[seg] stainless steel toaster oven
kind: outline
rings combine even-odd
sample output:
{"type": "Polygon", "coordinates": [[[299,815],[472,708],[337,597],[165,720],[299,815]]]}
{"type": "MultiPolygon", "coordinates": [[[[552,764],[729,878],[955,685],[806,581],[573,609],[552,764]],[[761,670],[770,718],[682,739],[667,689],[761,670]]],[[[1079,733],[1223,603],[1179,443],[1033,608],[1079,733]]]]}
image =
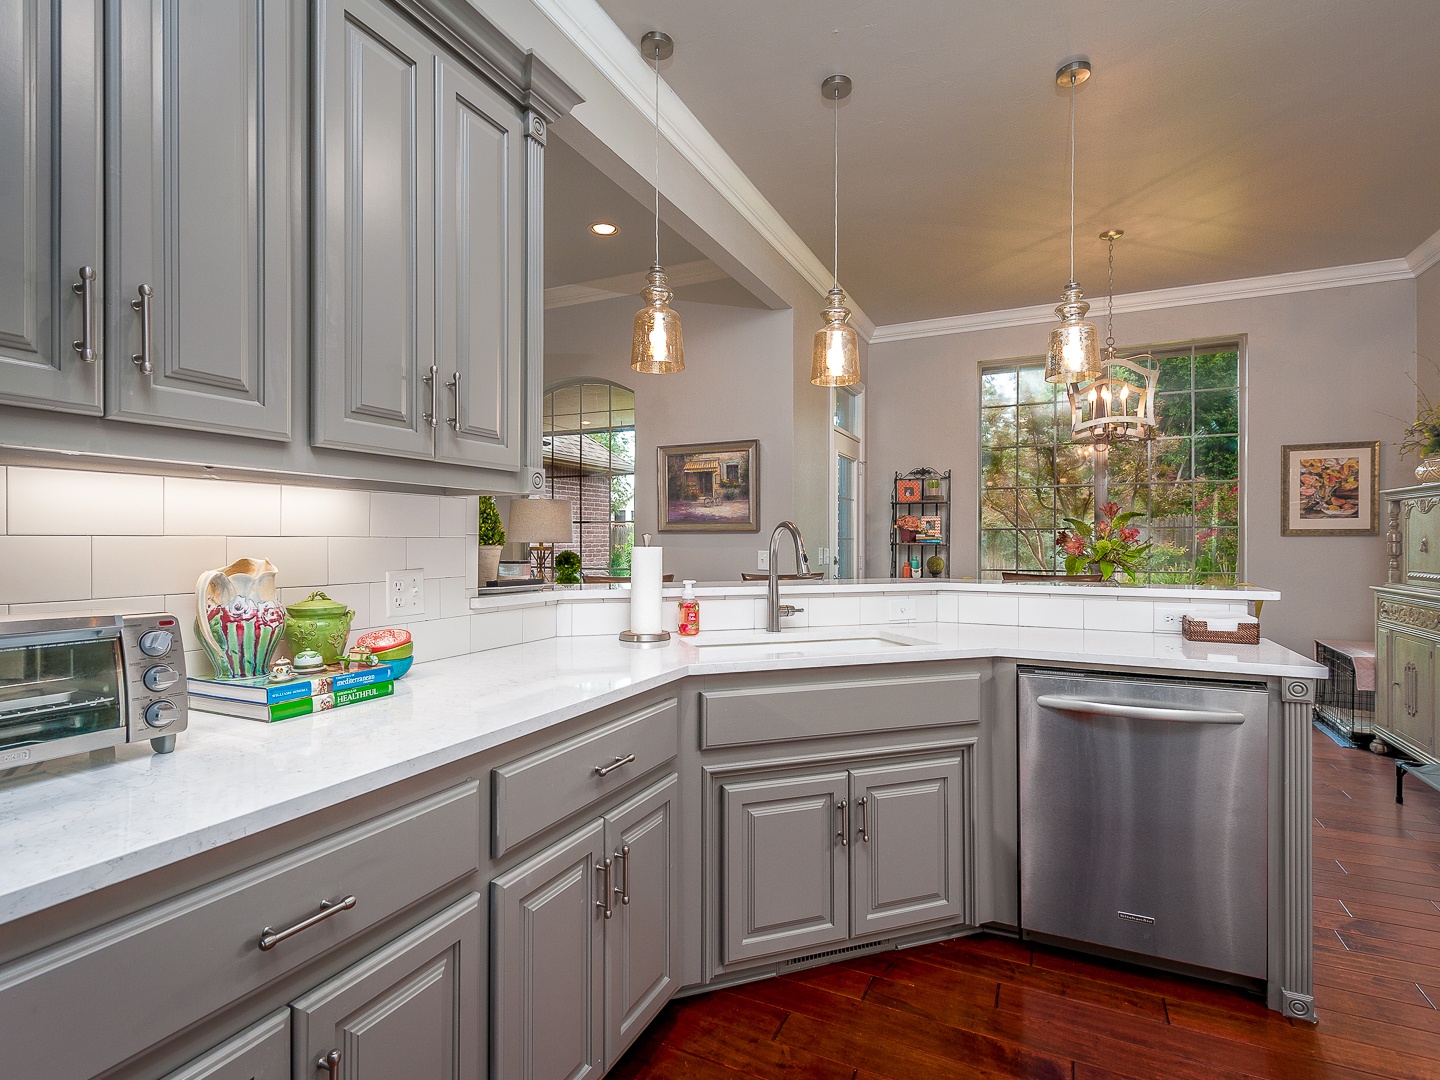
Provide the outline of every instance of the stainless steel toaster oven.
{"type": "Polygon", "coordinates": [[[42,617],[18,616],[0,617],[0,770],[148,738],[157,753],[169,753],[174,749],[176,733],[186,728],[188,720],[184,657],[177,617],[164,613],[42,617]]]}

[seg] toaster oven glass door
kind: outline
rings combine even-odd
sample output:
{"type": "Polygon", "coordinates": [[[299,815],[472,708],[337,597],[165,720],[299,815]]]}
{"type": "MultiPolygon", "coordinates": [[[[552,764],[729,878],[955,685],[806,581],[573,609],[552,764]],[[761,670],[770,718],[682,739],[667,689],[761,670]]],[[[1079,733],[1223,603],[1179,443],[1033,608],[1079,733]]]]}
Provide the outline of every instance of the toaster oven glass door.
{"type": "MultiPolygon", "coordinates": [[[[38,644],[0,644],[0,750],[36,745],[105,732],[123,732],[125,721],[119,632],[97,638],[38,644]]],[[[115,741],[124,742],[123,733],[115,741]]]]}

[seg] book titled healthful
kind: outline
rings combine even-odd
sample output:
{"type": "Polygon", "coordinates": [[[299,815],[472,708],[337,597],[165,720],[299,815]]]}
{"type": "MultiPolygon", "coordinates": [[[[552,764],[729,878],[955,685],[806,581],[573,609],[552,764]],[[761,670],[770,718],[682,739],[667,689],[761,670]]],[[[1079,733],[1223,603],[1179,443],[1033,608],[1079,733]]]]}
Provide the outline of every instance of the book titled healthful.
{"type": "Polygon", "coordinates": [[[281,683],[272,683],[265,677],[237,680],[218,680],[193,677],[187,678],[187,690],[192,695],[241,702],[271,705],[393,681],[394,675],[390,664],[380,664],[375,666],[347,672],[328,673],[311,677],[300,677],[281,683]]]}
{"type": "Polygon", "coordinates": [[[394,693],[394,681],[383,682],[274,703],[238,701],[220,698],[198,698],[192,701],[192,707],[221,714],[267,722],[275,722],[335,709],[369,700],[390,696],[394,693]]]}

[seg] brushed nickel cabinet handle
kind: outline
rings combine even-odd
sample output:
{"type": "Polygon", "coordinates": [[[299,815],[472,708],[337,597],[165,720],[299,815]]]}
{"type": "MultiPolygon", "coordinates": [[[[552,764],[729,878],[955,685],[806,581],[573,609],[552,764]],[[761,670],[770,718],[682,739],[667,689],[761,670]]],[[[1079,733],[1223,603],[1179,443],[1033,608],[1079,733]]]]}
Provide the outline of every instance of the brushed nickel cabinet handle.
{"type": "Polygon", "coordinates": [[[455,416],[447,417],[446,423],[452,430],[459,433],[461,425],[460,417],[461,409],[460,384],[461,372],[456,371],[451,378],[445,382],[445,387],[453,392],[455,416]]]}
{"type": "Polygon", "coordinates": [[[438,368],[431,364],[428,375],[422,376],[422,380],[430,391],[430,406],[429,411],[423,414],[423,420],[433,428],[438,427],[438,368]]]}
{"type": "Polygon", "coordinates": [[[626,764],[634,762],[635,756],[632,752],[623,756],[616,755],[612,763],[602,766],[596,766],[594,770],[597,776],[604,777],[616,769],[626,764]]]}
{"type": "Polygon", "coordinates": [[[153,362],[151,304],[153,290],[150,285],[141,283],[138,287],[139,298],[131,301],[131,307],[141,314],[141,352],[132,355],[132,361],[139,367],[142,375],[153,376],[153,362]]]}
{"type": "Polygon", "coordinates": [[[630,845],[622,845],[616,857],[622,861],[622,884],[616,891],[620,892],[622,905],[628,905],[630,901],[630,874],[631,852],[630,845]]]}
{"type": "Polygon", "coordinates": [[[98,355],[95,346],[94,313],[94,284],[97,274],[92,266],[81,266],[79,273],[80,281],[72,285],[72,289],[81,299],[81,311],[82,315],[81,338],[73,343],[73,347],[83,361],[94,364],[98,355]]]}
{"type": "Polygon", "coordinates": [[[842,846],[848,847],[849,842],[848,838],[849,822],[848,804],[847,800],[842,799],[837,804],[836,808],[841,820],[838,836],[841,842],[842,846]]]}
{"type": "Polygon", "coordinates": [[[860,798],[858,802],[861,814],[860,835],[862,841],[868,843],[870,839],[868,833],[868,795],[860,798]]]}
{"type": "Polygon", "coordinates": [[[612,889],[612,870],[613,862],[612,858],[606,858],[603,863],[597,863],[594,868],[598,873],[603,873],[604,879],[602,890],[602,899],[596,900],[596,906],[603,909],[604,916],[607,920],[613,918],[613,911],[611,899],[612,889]]]}
{"type": "Polygon", "coordinates": [[[322,901],[319,911],[287,929],[278,932],[268,925],[263,929],[258,944],[260,951],[269,951],[281,942],[302,932],[332,917],[342,911],[353,909],[357,903],[357,899],[352,893],[338,902],[322,901]]]}
{"type": "Polygon", "coordinates": [[[316,1062],[316,1067],[327,1070],[330,1080],[339,1080],[340,1076],[339,1068],[341,1059],[341,1050],[333,1049],[327,1053],[320,1056],[316,1062]]]}

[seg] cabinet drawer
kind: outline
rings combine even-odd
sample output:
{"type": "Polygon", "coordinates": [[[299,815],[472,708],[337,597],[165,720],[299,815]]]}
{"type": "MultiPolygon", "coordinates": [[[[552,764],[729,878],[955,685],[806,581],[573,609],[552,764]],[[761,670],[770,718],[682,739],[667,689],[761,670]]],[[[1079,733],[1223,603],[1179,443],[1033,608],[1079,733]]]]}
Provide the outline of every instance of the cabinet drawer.
{"type": "Polygon", "coordinates": [[[478,782],[469,782],[216,882],[0,969],[0,1031],[6,1032],[5,1073],[59,1080],[92,1076],[306,962],[340,942],[477,868],[480,852],[478,782]],[[316,913],[322,900],[336,902],[353,894],[357,903],[262,952],[258,945],[264,928],[286,929],[316,913]],[[76,1017],[84,1017],[83,1037],[76,1038],[76,1017]]]}
{"type": "Polygon", "coordinates": [[[703,748],[710,748],[892,730],[913,729],[977,722],[981,719],[983,674],[977,670],[928,676],[709,691],[700,693],[701,738],[703,748]]]}
{"type": "Polygon", "coordinates": [[[494,855],[498,857],[523,841],[616,790],[633,779],[678,756],[678,704],[673,698],[493,770],[495,813],[494,855]],[[607,767],[605,775],[596,771],[607,767]]]}
{"type": "Polygon", "coordinates": [[[1433,496],[1403,500],[1402,504],[1406,582],[1411,585],[1433,589],[1440,588],[1440,501],[1433,496]]]}

